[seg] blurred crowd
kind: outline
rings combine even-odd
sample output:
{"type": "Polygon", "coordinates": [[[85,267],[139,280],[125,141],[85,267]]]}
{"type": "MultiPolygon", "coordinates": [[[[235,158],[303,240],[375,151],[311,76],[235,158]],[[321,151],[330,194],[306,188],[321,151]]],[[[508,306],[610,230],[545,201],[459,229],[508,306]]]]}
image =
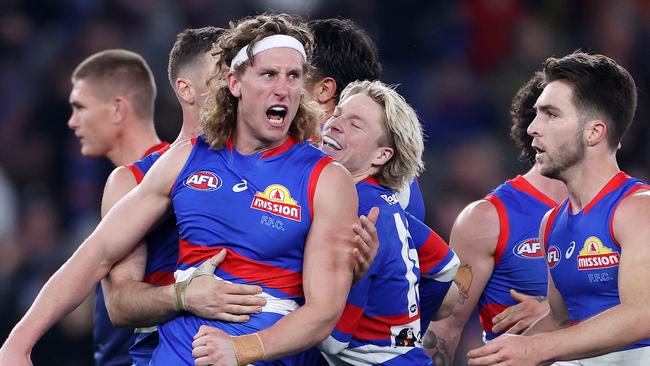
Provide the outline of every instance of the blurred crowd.
{"type": "MultiPolygon", "coordinates": [[[[68,128],[70,75],[75,66],[90,54],[108,48],[125,48],[142,54],[149,63],[157,81],[156,127],[162,137],[171,141],[180,128],[180,109],[166,78],[167,56],[177,33],[186,28],[210,25],[225,27],[230,20],[266,11],[287,12],[308,18],[349,17],[366,29],[378,46],[384,69],[383,81],[394,84],[418,112],[426,131],[426,172],[419,178],[427,206],[427,223],[446,239],[457,214],[466,204],[485,195],[488,190],[527,168],[508,139],[510,102],[516,90],[549,55],[561,56],[575,49],[606,54],[631,71],[640,92],[636,117],[619,153],[620,168],[638,178],[650,179],[650,124],[650,14],[650,0],[548,0],[544,1],[490,0],[428,1],[318,0],[103,0],[3,0],[0,4],[0,259],[0,340],[5,338],[49,276],[67,259],[98,220],[102,187],[111,168],[108,161],[81,157],[75,136],[68,128]]],[[[91,365],[90,312],[93,303],[88,303],[47,334],[33,353],[35,364],[91,365]]],[[[473,333],[465,348],[477,343],[479,330],[474,323],[466,333],[473,333]]],[[[465,358],[457,357],[457,364],[463,364],[465,358]]]]}

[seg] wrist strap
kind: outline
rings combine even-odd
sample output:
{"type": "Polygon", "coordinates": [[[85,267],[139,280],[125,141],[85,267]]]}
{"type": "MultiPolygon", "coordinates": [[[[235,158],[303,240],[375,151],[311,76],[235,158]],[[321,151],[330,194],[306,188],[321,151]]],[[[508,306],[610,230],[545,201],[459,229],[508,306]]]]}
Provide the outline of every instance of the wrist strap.
{"type": "Polygon", "coordinates": [[[190,276],[186,280],[174,283],[175,299],[175,305],[177,311],[187,311],[185,299],[185,292],[187,288],[190,284],[192,280],[198,277],[202,276],[213,275],[216,267],[217,266],[210,261],[212,260],[207,260],[200,266],[194,270],[190,276]]]}
{"type": "Polygon", "coordinates": [[[264,359],[264,348],[260,337],[258,333],[248,334],[249,335],[231,337],[234,344],[235,354],[239,366],[249,365],[250,363],[264,359]]]}

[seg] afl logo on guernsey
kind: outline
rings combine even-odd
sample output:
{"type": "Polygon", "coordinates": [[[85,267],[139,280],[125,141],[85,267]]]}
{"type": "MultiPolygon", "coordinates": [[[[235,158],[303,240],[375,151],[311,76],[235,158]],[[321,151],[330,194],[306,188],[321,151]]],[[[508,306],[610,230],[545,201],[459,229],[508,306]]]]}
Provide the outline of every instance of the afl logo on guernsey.
{"type": "Polygon", "coordinates": [[[559,248],[556,246],[550,246],[547,252],[547,262],[549,266],[549,268],[554,268],[559,262],[561,258],[561,254],[559,248]]]}
{"type": "Polygon", "coordinates": [[[614,267],[618,266],[620,261],[620,257],[619,253],[615,252],[611,249],[603,245],[602,241],[593,235],[585,240],[582,250],[579,253],[577,258],[579,270],[587,270],[614,267]]]}
{"type": "Polygon", "coordinates": [[[222,184],[222,179],[217,175],[213,172],[209,171],[197,171],[184,180],[184,185],[195,190],[206,191],[212,191],[216,190],[220,188],[222,184]]]}
{"type": "Polygon", "coordinates": [[[526,259],[534,259],[543,257],[543,251],[538,239],[536,238],[530,238],[516,245],[513,249],[513,253],[518,257],[526,259]]]}
{"type": "Polygon", "coordinates": [[[296,221],[301,221],[301,208],[293,198],[287,188],[278,184],[274,184],[267,187],[264,192],[257,192],[251,204],[251,208],[267,212],[296,221]]]}

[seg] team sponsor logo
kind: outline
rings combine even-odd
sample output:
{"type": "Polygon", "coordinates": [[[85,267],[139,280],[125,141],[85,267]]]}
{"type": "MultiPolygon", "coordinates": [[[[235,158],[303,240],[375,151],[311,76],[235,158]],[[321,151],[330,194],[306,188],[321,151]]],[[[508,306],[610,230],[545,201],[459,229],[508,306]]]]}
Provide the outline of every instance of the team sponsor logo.
{"type": "Polygon", "coordinates": [[[584,244],[577,257],[578,267],[579,270],[588,270],[615,267],[619,265],[620,259],[619,253],[615,252],[610,248],[606,247],[599,238],[595,236],[591,236],[585,240],[584,244]]]}
{"type": "Polygon", "coordinates": [[[267,187],[264,192],[257,192],[252,201],[251,208],[267,212],[296,221],[301,221],[301,208],[293,198],[287,188],[278,184],[274,184],[267,187]]]}
{"type": "Polygon", "coordinates": [[[560,250],[557,246],[553,245],[553,246],[549,247],[547,253],[547,262],[549,266],[549,268],[554,268],[560,262],[561,256],[560,250]]]}
{"type": "Polygon", "coordinates": [[[198,171],[193,173],[189,177],[185,179],[184,184],[186,186],[193,189],[203,191],[212,191],[216,190],[220,188],[222,184],[222,179],[218,175],[213,172],[209,171],[198,171]]]}
{"type": "Polygon", "coordinates": [[[530,238],[523,241],[516,245],[513,249],[513,253],[518,257],[526,259],[531,259],[542,258],[544,254],[540,243],[538,238],[530,238]]]}

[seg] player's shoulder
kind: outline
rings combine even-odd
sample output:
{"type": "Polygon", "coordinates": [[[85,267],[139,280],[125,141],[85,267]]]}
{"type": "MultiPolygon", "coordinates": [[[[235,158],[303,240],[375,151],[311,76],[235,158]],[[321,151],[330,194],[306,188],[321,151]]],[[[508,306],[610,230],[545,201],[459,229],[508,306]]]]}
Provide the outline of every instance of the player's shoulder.
{"type": "Polygon", "coordinates": [[[500,218],[496,206],[487,199],[482,199],[473,202],[466,206],[458,216],[452,228],[450,239],[450,244],[452,247],[463,246],[478,247],[483,248],[495,246],[500,232],[500,218]]]}
{"type": "Polygon", "coordinates": [[[107,179],[105,186],[105,191],[108,189],[123,187],[129,187],[129,190],[137,185],[136,172],[134,172],[138,169],[131,164],[124,166],[119,166],[113,169],[113,170],[107,179]]]}
{"type": "Polygon", "coordinates": [[[646,222],[650,217],[650,189],[647,187],[643,187],[623,199],[620,203],[615,212],[616,218],[618,220],[623,220],[626,222],[646,222]]]}

